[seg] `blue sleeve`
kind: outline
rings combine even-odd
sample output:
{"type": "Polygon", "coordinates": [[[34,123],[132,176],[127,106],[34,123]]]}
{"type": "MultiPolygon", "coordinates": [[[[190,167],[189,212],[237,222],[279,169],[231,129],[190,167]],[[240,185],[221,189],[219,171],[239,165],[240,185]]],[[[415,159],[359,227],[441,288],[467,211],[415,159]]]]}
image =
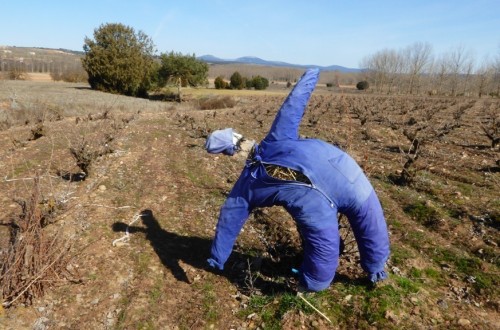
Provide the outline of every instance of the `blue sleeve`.
{"type": "Polygon", "coordinates": [[[370,196],[356,212],[348,215],[349,221],[353,230],[358,246],[360,254],[360,262],[363,269],[369,274],[372,281],[376,281],[386,277],[384,267],[390,253],[390,245],[386,222],[380,201],[373,190],[370,196]]]}
{"type": "Polygon", "coordinates": [[[315,87],[319,77],[319,69],[308,69],[303,75],[287,97],[276,116],[271,128],[268,134],[264,140],[271,141],[277,141],[287,139],[298,139],[299,126],[309,99],[315,87]]]}
{"type": "Polygon", "coordinates": [[[248,199],[248,194],[247,181],[243,173],[231,191],[226,201],[221,209],[216,229],[214,240],[211,249],[211,257],[208,261],[209,265],[218,269],[222,270],[224,265],[231,253],[233,246],[240,231],[247,219],[251,211],[248,199]]]}

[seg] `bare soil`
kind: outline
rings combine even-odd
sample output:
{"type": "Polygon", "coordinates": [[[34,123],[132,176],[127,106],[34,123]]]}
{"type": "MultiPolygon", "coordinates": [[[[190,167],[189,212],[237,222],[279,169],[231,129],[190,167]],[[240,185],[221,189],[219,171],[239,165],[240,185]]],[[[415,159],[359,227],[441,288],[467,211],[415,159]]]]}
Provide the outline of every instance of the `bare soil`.
{"type": "MultiPolygon", "coordinates": [[[[300,265],[300,241],[293,220],[279,207],[256,211],[246,223],[224,272],[211,272],[205,267],[220,207],[242,169],[244,159],[210,155],[202,149],[207,132],[228,126],[257,141],[263,138],[288,90],[280,89],[271,94],[245,93],[231,95],[238,103],[233,109],[199,110],[200,91],[190,94],[182,104],[144,100],[96,92],[81,84],[0,81],[0,208],[0,257],[7,255],[12,220],[22,216],[18,200],[28,200],[36,177],[40,177],[39,189],[45,200],[55,199],[58,206],[44,232],[70,244],[70,259],[59,277],[53,276],[43,296],[33,297],[30,304],[22,299],[0,310],[0,329],[345,329],[500,329],[499,260],[500,189],[499,148],[492,148],[479,123],[488,124],[487,108],[499,109],[499,100],[376,96],[371,94],[333,94],[322,87],[315,91],[300,129],[304,137],[318,137],[344,148],[364,167],[382,201],[391,235],[392,256],[388,264],[389,280],[379,287],[369,287],[359,266],[356,248],[345,222],[342,230],[347,246],[331,288],[307,298],[332,320],[331,324],[295,297],[296,282],[289,269],[300,265]],[[402,131],[416,126],[425,127],[415,133],[422,142],[419,157],[412,168],[414,181],[404,184],[399,180],[411,143],[402,131]],[[88,150],[109,150],[92,158],[85,180],[67,180],[81,171],[70,149],[81,145],[88,150]],[[43,123],[43,135],[33,140],[33,129],[38,121],[43,123]],[[455,120],[460,124],[442,135],[444,125],[455,120]],[[127,234],[129,239],[112,243],[127,234]]],[[[6,306],[13,298],[3,293],[6,306]]],[[[202,97],[214,97],[211,89],[202,97]]]]}

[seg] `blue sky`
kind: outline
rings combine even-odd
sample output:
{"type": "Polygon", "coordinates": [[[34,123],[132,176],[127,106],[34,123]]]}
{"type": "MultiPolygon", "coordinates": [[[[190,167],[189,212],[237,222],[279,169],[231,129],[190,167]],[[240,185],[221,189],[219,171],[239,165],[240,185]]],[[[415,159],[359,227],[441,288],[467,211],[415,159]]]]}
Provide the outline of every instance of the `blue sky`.
{"type": "Polygon", "coordinates": [[[480,62],[500,55],[500,0],[415,0],[411,1],[329,0],[256,0],[252,1],[224,0],[155,0],[133,1],[122,0],[52,1],[20,1],[3,1],[0,23],[0,45],[27,47],[63,48],[81,51],[86,36],[93,37],[94,30],[104,23],[121,23],[142,31],[152,38],[159,53],[173,51],[200,56],[209,54],[228,59],[246,56],[254,56],[269,60],[283,61],[296,64],[336,65],[357,68],[364,57],[384,49],[400,49],[417,42],[429,42],[436,56],[462,46],[480,62]]]}

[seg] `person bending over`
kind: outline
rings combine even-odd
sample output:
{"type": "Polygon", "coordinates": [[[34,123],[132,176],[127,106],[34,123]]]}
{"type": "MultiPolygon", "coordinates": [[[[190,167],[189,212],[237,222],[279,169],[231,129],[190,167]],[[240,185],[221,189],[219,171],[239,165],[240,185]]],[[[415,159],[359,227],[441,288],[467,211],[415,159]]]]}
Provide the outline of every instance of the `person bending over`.
{"type": "Polygon", "coordinates": [[[282,104],[266,137],[259,143],[241,144],[243,137],[229,128],[212,132],[207,139],[205,146],[208,153],[221,153],[231,156],[243,149],[250,150],[245,166],[221,209],[211,250],[211,256],[208,260],[209,266],[221,270],[232,251],[235,241],[253,209],[262,207],[281,206],[293,217],[303,240],[303,259],[299,271],[299,289],[307,291],[319,291],[328,288],[334,277],[338,263],[340,244],[337,213],[345,214],[350,222],[359,250],[361,266],[373,283],[387,278],[384,268],[390,252],[388,232],[382,208],[374,189],[358,164],[344,151],[319,139],[305,139],[299,137],[299,126],[309,99],[319,78],[319,69],[308,69],[303,75],[282,104]]]}

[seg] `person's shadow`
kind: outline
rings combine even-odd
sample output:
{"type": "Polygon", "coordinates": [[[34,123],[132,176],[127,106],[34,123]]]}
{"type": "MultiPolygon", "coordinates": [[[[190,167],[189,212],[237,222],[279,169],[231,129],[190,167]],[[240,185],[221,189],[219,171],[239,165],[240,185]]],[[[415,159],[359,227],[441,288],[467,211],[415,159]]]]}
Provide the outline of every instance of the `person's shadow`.
{"type": "Polygon", "coordinates": [[[212,240],[210,239],[192,236],[183,236],[163,230],[151,210],[143,210],[140,216],[145,227],[139,226],[132,226],[128,227],[127,223],[119,222],[114,223],[112,227],[115,232],[124,232],[128,229],[129,234],[138,233],[145,233],[147,239],[159,257],[163,265],[170,270],[176,279],[188,283],[192,283],[185,271],[178,262],[181,261],[195,268],[209,271],[224,276],[238,287],[243,292],[257,289],[263,293],[270,292],[276,293],[286,291],[292,291],[288,285],[284,284],[266,281],[260,278],[255,278],[252,284],[248,282],[247,272],[244,266],[250,261],[255,260],[255,257],[233,250],[231,256],[227,262],[224,271],[218,271],[208,266],[207,260],[209,257],[212,240]]]}

